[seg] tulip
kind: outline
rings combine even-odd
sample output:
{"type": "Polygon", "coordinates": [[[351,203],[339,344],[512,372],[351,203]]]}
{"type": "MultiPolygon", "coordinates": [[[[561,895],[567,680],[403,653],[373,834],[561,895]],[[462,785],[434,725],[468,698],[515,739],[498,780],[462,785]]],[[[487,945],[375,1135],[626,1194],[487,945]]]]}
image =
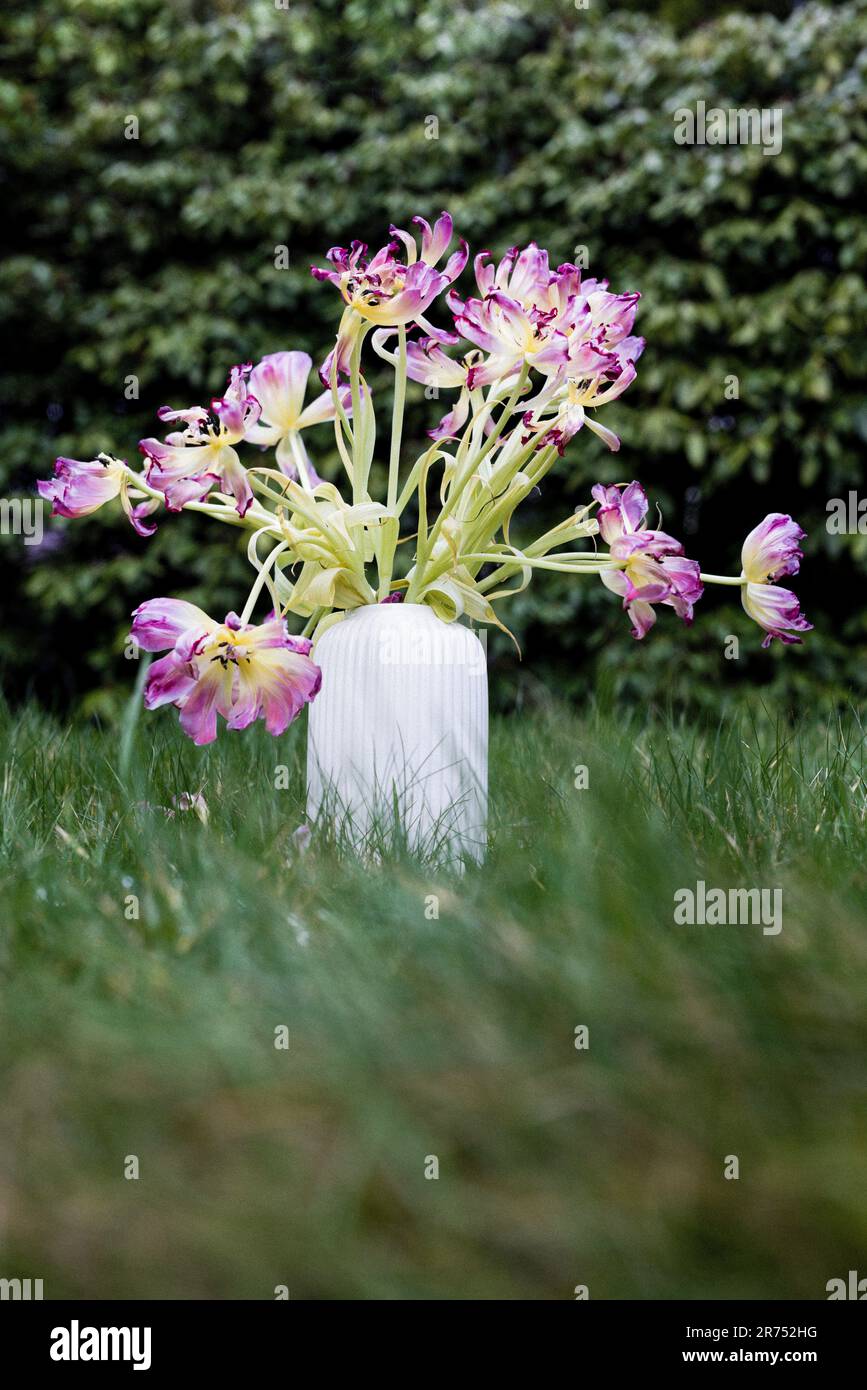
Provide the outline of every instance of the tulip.
{"type": "Polygon", "coordinates": [[[688,624],[692,622],[694,605],[703,595],[699,563],[684,557],[682,544],[662,531],[646,529],[644,524],[648,506],[647,497],[641,485],[634,481],[627,486],[597,484],[592,489],[592,497],[600,504],[597,518],[602,539],[610,545],[610,558],[619,563],[617,568],[605,570],[600,574],[603,584],[622,598],[636,639],[642,639],[656,622],[653,604],[669,606],[688,624]]]}
{"type": "Polygon", "coordinates": [[[648,499],[640,482],[634,481],[625,487],[615,485],[609,486],[598,484],[591,489],[591,495],[599,504],[597,519],[602,539],[609,545],[624,535],[632,534],[638,530],[648,511],[648,499]]]}
{"type": "Polygon", "coordinates": [[[765,630],[767,634],[762,643],[763,648],[769,647],[773,639],[777,638],[785,645],[800,643],[802,639],[798,634],[812,629],[813,625],[807,621],[801,611],[799,599],[792,591],[772,585],[748,583],[742,589],[742,605],[747,614],[765,630]]]}
{"type": "Polygon", "coordinates": [[[86,462],[60,457],[56,459],[54,479],[40,480],[36,484],[41,497],[52,502],[52,515],[74,518],[90,515],[115,497],[119,497],[124,511],[137,533],[145,538],[153,535],[156,529],[155,525],[146,525],[145,518],[159,505],[157,501],[149,500],[133,506],[129,491],[131,481],[134,488],[134,478],[125,462],[102,454],[98,459],[86,462]]]}
{"type": "Polygon", "coordinates": [[[257,626],[244,623],[232,612],[221,625],[193,604],[163,597],[143,604],[134,612],[131,636],[144,651],[162,651],[170,648],[169,654],[152,664],[145,683],[144,704],[150,710],[171,702],[179,709],[181,729],[199,746],[216,739],[218,713],[226,720],[228,729],[244,729],[261,716],[269,733],[278,737],[320,690],[321,670],[310,658],[311,641],[289,635],[284,620],[274,617],[257,626]]]}
{"type": "MultiPolygon", "coordinates": [[[[606,282],[590,280],[582,285],[580,268],[566,262],[553,273],[548,266],[548,253],[531,242],[522,252],[513,247],[495,268],[488,263],[489,252],[481,252],[473,262],[480,296],[463,302],[453,290],[448,297],[459,333],[491,356],[488,365],[477,373],[471,385],[486,385],[524,360],[545,375],[583,376],[591,363],[597,373],[611,366],[611,352],[627,338],[634,320],[639,294],[609,294],[606,282]]],[[[639,355],[643,341],[635,339],[632,360],[639,355]]]]}
{"type": "Polygon", "coordinates": [[[798,598],[792,591],[776,586],[775,581],[782,577],[797,574],[803,554],[799,547],[806,534],[788,514],[770,513],[745,539],[742,549],[742,578],[747,581],[742,588],[742,604],[748,615],[767,632],[761,646],[767,648],[776,637],[785,645],[801,643],[800,633],[813,629],[802,613],[798,598]]]}
{"type": "Polygon", "coordinates": [[[423,218],[412,219],[422,228],[422,250],[419,258],[415,239],[408,233],[392,227],[391,232],[403,245],[407,254],[406,264],[396,258],[397,241],[390,241],[369,260],[365,243],[352,241],[350,248],[332,247],[326,255],[333,268],[329,270],[311,266],[311,272],[318,280],[331,282],[337,287],[346,305],[373,325],[394,327],[418,321],[427,329],[420,317],[441,291],[455,280],[465,266],[468,252],[464,240],[441,272],[435,269],[452,239],[453,225],[449,213],[442,213],[433,230],[423,218]]]}
{"type": "Polygon", "coordinates": [[[771,512],[747,537],[742,546],[742,563],[743,573],[750,583],[761,584],[798,573],[803,554],[798,544],[807,535],[789,515],[771,512]]]}
{"type": "Polygon", "coordinates": [[[180,511],[187,502],[202,500],[216,484],[235,497],[237,512],[243,517],[254,500],[244,467],[233,446],[246,437],[260,416],[260,403],[246,391],[246,375],[251,369],[249,364],[231,368],[225,396],[212,400],[210,413],[201,406],[178,411],[162,406],[157,415],[163,422],[182,422],[186,429],[170,433],[164,442],[151,437],[140,441],[139,448],[148,460],[146,478],[149,485],[164,495],[169,511],[180,511]]]}
{"type": "MultiPolygon", "coordinates": [[[[334,419],[336,407],[331,391],[323,392],[305,407],[304,399],[313,361],[305,351],[288,351],[266,355],[250,372],[247,384],[250,393],[260,406],[259,420],[247,427],[245,438],[249,442],[266,446],[276,446],[276,459],[281,471],[295,480],[298,476],[299,458],[310,483],[315,487],[319,480],[306,457],[298,435],[303,429],[334,419]]],[[[341,393],[341,404],[348,417],[352,413],[350,392],[345,388],[341,393]]]]}

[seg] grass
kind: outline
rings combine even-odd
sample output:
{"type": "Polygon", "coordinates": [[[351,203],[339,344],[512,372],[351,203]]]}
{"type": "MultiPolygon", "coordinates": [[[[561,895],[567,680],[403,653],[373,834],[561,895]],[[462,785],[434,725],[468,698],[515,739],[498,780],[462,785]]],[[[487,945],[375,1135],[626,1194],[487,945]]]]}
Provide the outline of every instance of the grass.
{"type": "Polygon", "coordinates": [[[795,727],[733,716],[717,728],[594,708],[579,716],[555,709],[494,726],[492,751],[492,839],[487,865],[460,878],[397,855],[364,867],[316,832],[306,853],[292,835],[303,818],[303,728],[277,743],[252,730],[200,752],[182,739],[169,712],[116,735],[88,727],[67,729],[36,713],[0,716],[2,756],[0,1106],[0,1276],[44,1278],[46,1298],[271,1298],[280,1284],[295,1298],[570,1298],[580,1283],[596,1298],[824,1298],[827,1280],[865,1266],[867,940],[865,936],[865,739],[855,715],[795,727]],[[701,878],[709,885],[783,889],[783,932],[769,937],[757,925],[675,926],[672,895],[701,878]],[[163,812],[181,792],[202,790],[210,818],[163,812]],[[276,763],[289,766],[290,790],[274,790],[276,763]],[[726,1156],[739,1157],[739,1179],[724,1178],[726,1156]],[[575,1028],[589,1028],[589,1048],[575,1049],[575,1028]],[[129,1155],[139,1159],[139,1180],[123,1176],[129,1155]],[[577,790],[575,766],[588,767],[589,787],[577,790]],[[275,1030],[286,1026],[289,1047],[275,1048],[275,1030]]]}

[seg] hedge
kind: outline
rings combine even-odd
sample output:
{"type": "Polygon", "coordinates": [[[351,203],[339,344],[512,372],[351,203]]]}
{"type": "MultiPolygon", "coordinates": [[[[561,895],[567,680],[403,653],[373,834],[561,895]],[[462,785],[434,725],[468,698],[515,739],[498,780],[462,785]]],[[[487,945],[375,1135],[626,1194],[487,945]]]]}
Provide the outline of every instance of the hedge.
{"type": "MultiPolygon", "coordinates": [[[[816,628],[802,648],[763,653],[746,617],[713,595],[688,634],[670,613],[639,646],[612,596],[597,586],[540,576],[509,610],[525,661],[497,636],[490,643],[499,703],[611,690],[708,704],[762,689],[770,701],[835,700],[863,688],[867,619],[854,599],[867,571],[867,536],[827,533],[827,502],[859,488],[867,429],[865,142],[865,0],[804,5],[785,15],[731,12],[697,28],[593,2],[585,10],[552,0],[416,6],[407,0],[225,3],[187,0],[53,0],[7,18],[0,102],[8,152],[1,296],[3,337],[13,345],[0,426],[0,490],[5,498],[29,495],[58,453],[85,458],[104,448],[131,459],[159,404],[200,402],[221,387],[229,364],[295,345],[323,357],[336,327],[334,294],[308,275],[327,247],[357,236],[378,245],[388,223],[449,208],[474,249],[500,250],[535,237],[558,262],[586,252],[590,272],[643,295],[638,327],[649,342],[636,384],[604,417],[624,439],[617,457],[583,431],[534,507],[547,518],[579,503],[592,481],[640,477],[662,505],[666,524],[710,570],[732,570],[744,533],[770,509],[792,511],[811,532],[799,591],[816,628]],[[783,150],[769,158],[759,145],[676,145],[673,112],[701,101],[724,108],[781,108],[783,150]],[[725,634],[741,636],[740,661],[724,659],[725,634]],[[275,267],[275,247],[288,246],[289,269],[275,267]]],[[[184,517],[165,520],[152,542],[142,542],[116,514],[82,523],[54,522],[42,547],[0,538],[3,689],[113,718],[132,681],[122,651],[129,610],[146,596],[173,591],[218,610],[236,605],[247,579],[233,539],[184,517]]],[[[410,441],[433,422],[419,386],[411,396],[410,441]]]]}

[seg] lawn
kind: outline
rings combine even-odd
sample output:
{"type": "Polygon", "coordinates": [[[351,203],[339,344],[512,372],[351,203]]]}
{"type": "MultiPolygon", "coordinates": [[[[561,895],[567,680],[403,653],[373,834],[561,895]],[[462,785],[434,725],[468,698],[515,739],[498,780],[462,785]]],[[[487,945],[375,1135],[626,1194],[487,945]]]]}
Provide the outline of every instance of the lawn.
{"type": "Polygon", "coordinates": [[[302,822],[303,727],[277,743],[253,729],[200,751],[183,740],[169,711],[116,731],[62,726],[35,712],[0,716],[3,773],[0,1109],[0,1275],[44,1278],[46,1298],[267,1298],[286,1285],[292,1298],[569,1298],[584,1284],[593,1298],[824,1298],[827,1280],[865,1267],[867,939],[865,935],[865,736],[854,714],[796,725],[733,714],[717,727],[599,707],[579,714],[555,708],[496,724],[491,747],[492,838],[487,866],[456,876],[396,854],[363,866],[315,828],[307,848],[293,833],[302,822]],[[701,881],[712,887],[782,889],[782,927],[675,924],[674,894],[701,881]],[[165,811],[182,792],[202,792],[209,815],[165,811]],[[276,765],[288,765],[290,789],[275,789],[276,765]]]}

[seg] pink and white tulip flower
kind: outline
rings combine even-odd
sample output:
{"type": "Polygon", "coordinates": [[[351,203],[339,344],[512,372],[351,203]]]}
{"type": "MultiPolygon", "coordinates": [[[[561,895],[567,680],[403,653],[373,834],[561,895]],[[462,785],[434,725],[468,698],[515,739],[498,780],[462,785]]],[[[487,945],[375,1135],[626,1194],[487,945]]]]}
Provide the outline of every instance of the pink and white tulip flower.
{"type": "Polygon", "coordinates": [[[606,283],[591,279],[582,284],[580,268],[568,263],[550,272],[547,253],[532,243],[522,251],[512,248],[495,269],[484,252],[475,258],[476,280],[482,297],[463,302],[453,291],[448,298],[458,332],[490,356],[470,373],[469,388],[509,379],[524,364],[540,373],[548,383],[529,405],[523,423],[560,450],[585,424],[613,450],[620,448],[617,436],[585,413],[621,396],[636,376],[635,364],[644,347],[644,339],[631,336],[639,294],[610,294],[606,283]],[[554,406],[558,411],[556,420],[541,415],[554,406]]]}
{"type": "Polygon", "coordinates": [[[150,652],[172,650],[149,668],[143,699],[148,710],[170,703],[180,710],[180,727],[200,746],[216,739],[218,713],[226,720],[228,729],[243,729],[262,717],[270,735],[280,735],[317,694],[321,683],[321,669],[310,659],[311,641],[289,635],[284,620],[274,617],[259,625],[245,624],[232,612],[221,625],[199,608],[185,601],[161,597],[142,604],[134,613],[131,635],[142,649],[150,652]]]}
{"type": "Polygon", "coordinates": [[[530,401],[525,423],[540,435],[543,442],[555,443],[562,455],[567,444],[584,425],[602,440],[613,453],[620,449],[620,439],[614,432],[586,413],[619,398],[636,377],[635,361],[643,349],[644,339],[628,338],[610,353],[587,343],[573,344],[565,371],[565,384],[558,381],[542,392],[535,403],[530,401]],[[553,406],[559,407],[556,417],[546,417],[545,412],[553,406]]]}
{"type": "Polygon", "coordinates": [[[231,368],[225,395],[211,401],[210,413],[201,406],[178,411],[162,406],[157,415],[163,422],[183,422],[185,429],[170,433],[164,442],[152,437],[140,441],[139,448],[148,460],[146,478],[149,486],[162,493],[170,511],[180,511],[187,502],[202,500],[215,486],[234,496],[238,513],[243,518],[252,503],[253,494],[244,468],[234,446],[244,440],[260,416],[260,403],[246,389],[246,375],[251,369],[251,364],[231,368]]]}
{"type": "Polygon", "coordinates": [[[577,295],[581,272],[572,265],[561,266],[555,274],[549,271],[547,252],[531,243],[521,251],[515,246],[503,257],[496,269],[488,263],[489,251],[475,257],[474,266],[480,297],[463,301],[453,290],[448,297],[458,333],[490,357],[477,367],[470,382],[471,387],[487,385],[511,375],[525,362],[546,376],[557,374],[568,360],[568,330],[577,311],[577,295]]]}
{"type": "Polygon", "coordinates": [[[609,545],[624,536],[636,533],[644,522],[648,509],[648,499],[640,482],[634,481],[625,486],[596,484],[591,488],[591,496],[599,504],[596,518],[602,538],[609,545]]]}
{"type": "MultiPolygon", "coordinates": [[[[247,388],[260,407],[258,420],[247,427],[245,437],[248,442],[265,446],[276,446],[276,459],[281,471],[291,478],[298,478],[299,453],[311,484],[315,486],[319,479],[303,452],[298,435],[305,429],[334,419],[337,409],[331,391],[324,391],[305,407],[304,401],[312,365],[312,358],[304,351],[285,351],[266,355],[249,373],[247,388]]],[[[350,388],[342,388],[340,394],[341,405],[348,418],[352,413],[350,388]]]]}
{"type": "Polygon", "coordinates": [[[594,348],[598,357],[604,357],[628,336],[634,320],[639,294],[610,295],[606,282],[590,280],[582,284],[580,268],[567,262],[553,272],[549,269],[547,252],[530,243],[522,252],[513,247],[494,270],[485,251],[475,258],[474,267],[481,297],[462,302],[453,290],[448,297],[458,332],[492,357],[470,384],[488,384],[524,360],[544,375],[565,375],[571,358],[574,371],[569,375],[585,375],[590,360],[582,348],[594,348]]]}
{"type": "Polygon", "coordinates": [[[646,494],[638,482],[633,481],[627,487],[595,485],[591,495],[601,504],[597,519],[602,537],[610,546],[610,559],[619,562],[619,567],[601,571],[600,577],[608,589],[622,597],[636,640],[645,637],[656,621],[653,605],[660,604],[671,607],[688,625],[693,621],[693,606],[703,595],[699,564],[685,557],[682,544],[662,531],[646,529],[644,524],[648,507],[646,494]]]}
{"type": "Polygon", "coordinates": [[[747,536],[742,548],[742,576],[747,581],[742,588],[742,604],[748,615],[767,632],[761,646],[767,648],[776,637],[784,645],[801,643],[800,633],[813,629],[802,613],[798,598],[792,591],[777,586],[776,581],[780,578],[798,573],[803,554],[799,547],[806,534],[788,514],[771,513],[747,536]]]}
{"type": "Polygon", "coordinates": [[[425,219],[415,216],[412,221],[422,229],[422,243],[420,256],[415,238],[409,233],[393,226],[389,229],[394,238],[368,260],[366,244],[354,240],[349,248],[333,247],[326,253],[333,269],[310,267],[314,278],[335,284],[347,308],[338,333],[336,345],[320,369],[320,379],[328,386],[335,366],[339,373],[348,374],[351,351],[365,322],[373,326],[395,328],[416,324],[428,335],[443,341],[454,341],[454,335],[436,329],[425,320],[425,312],[437,297],[459,276],[467,261],[468,247],[463,239],[442,270],[435,269],[447,250],[453,235],[453,219],[443,211],[432,229],[425,219]],[[405,263],[396,257],[400,242],[406,253],[405,263]]]}
{"type": "Polygon", "coordinates": [[[424,218],[416,217],[412,220],[422,228],[422,248],[420,257],[415,239],[408,233],[394,227],[389,230],[398,240],[389,242],[369,260],[365,243],[353,241],[350,248],[332,247],[326,255],[333,268],[329,270],[311,266],[311,272],[317,279],[330,282],[337,287],[347,307],[354,309],[361,317],[380,327],[393,327],[418,321],[439,293],[455,280],[466,264],[468,252],[464,240],[441,272],[435,269],[445,253],[453,236],[453,223],[449,213],[443,212],[432,230],[424,218]],[[399,241],[404,245],[407,257],[406,264],[396,258],[399,241]]]}
{"type": "Polygon", "coordinates": [[[153,535],[156,529],[155,525],[146,523],[145,519],[160,504],[152,499],[134,505],[130,497],[129,489],[134,480],[126,463],[106,455],[95,460],[85,462],[58,456],[55,465],[55,477],[49,480],[38,480],[37,485],[40,496],[52,502],[52,514],[68,518],[76,518],[90,515],[114,498],[119,497],[124,511],[137,533],[145,538],[153,535]]]}

